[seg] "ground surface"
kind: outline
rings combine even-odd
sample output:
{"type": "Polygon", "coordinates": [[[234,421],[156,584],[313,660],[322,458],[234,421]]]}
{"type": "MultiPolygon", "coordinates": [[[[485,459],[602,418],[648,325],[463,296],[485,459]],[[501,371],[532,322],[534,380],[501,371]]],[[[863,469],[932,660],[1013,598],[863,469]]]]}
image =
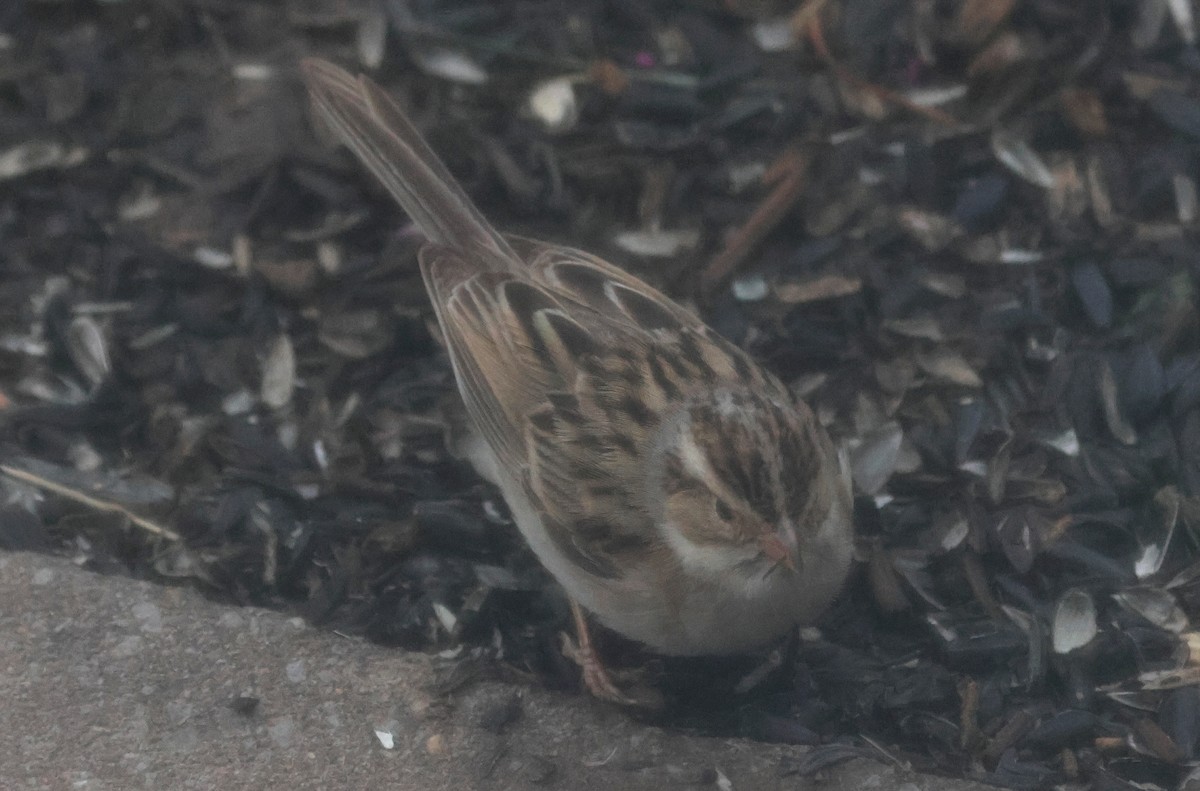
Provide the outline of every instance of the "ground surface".
{"type": "MultiPolygon", "coordinates": [[[[175,0],[2,0],[0,22],[0,535],[9,588],[0,599],[6,679],[0,737],[28,740],[0,758],[25,763],[3,775],[71,787],[86,771],[120,789],[140,770],[150,787],[211,786],[385,786],[420,768],[460,785],[699,783],[802,785],[803,756],[886,750],[917,769],[1029,791],[1075,785],[1106,791],[1176,789],[1200,773],[1200,194],[1200,36],[1190,0],[175,0]],[[778,653],[775,672],[753,675],[764,659],[666,661],[600,633],[601,651],[613,667],[641,669],[668,704],[651,736],[587,698],[540,695],[577,689],[578,671],[558,650],[567,612],[560,591],[524,546],[497,493],[446,452],[457,396],[415,263],[420,235],[357,163],[316,136],[295,64],[311,55],[369,74],[400,102],[485,215],[506,231],[583,248],[665,289],[769,368],[806,400],[851,461],[859,548],[845,593],[806,640],[778,653]],[[140,588],[125,577],[202,590],[227,606],[258,605],[282,616],[210,609],[190,593],[140,588]],[[495,733],[471,726],[475,696],[497,696],[487,717],[522,716],[495,733]],[[411,673],[432,707],[418,718],[399,678],[411,673]],[[23,551],[51,554],[110,577],[85,577],[23,551]],[[371,729],[394,718],[399,746],[384,751],[371,729]],[[239,694],[260,701],[249,718],[228,708],[239,694]],[[693,741],[694,734],[762,742],[693,741]]],[[[908,780],[864,768],[885,789],[908,780]]]]}
{"type": "Polygon", "coordinates": [[[860,758],[801,777],[807,749],[689,736],[637,724],[624,715],[586,699],[496,682],[475,684],[448,696],[432,695],[438,683],[435,658],[391,650],[307,627],[277,612],[213,604],[192,591],[84,572],[65,560],[30,554],[0,554],[0,739],[0,777],[7,789],[379,789],[550,788],[595,789],[735,788],[902,789],[906,791],[968,791],[982,786],[907,773],[896,767],[860,758]],[[395,746],[386,750],[375,731],[391,732],[395,746]]]}

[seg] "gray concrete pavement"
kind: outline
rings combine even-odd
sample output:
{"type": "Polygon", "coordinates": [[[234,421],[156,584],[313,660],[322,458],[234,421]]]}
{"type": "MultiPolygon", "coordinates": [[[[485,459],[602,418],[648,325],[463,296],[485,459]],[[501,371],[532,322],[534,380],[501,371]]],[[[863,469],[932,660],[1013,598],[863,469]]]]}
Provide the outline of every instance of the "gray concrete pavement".
{"type": "Polygon", "coordinates": [[[621,713],[585,698],[488,681],[448,697],[432,695],[436,660],[314,630],[284,615],[256,609],[234,609],[209,602],[193,591],[88,573],[64,560],[37,555],[0,553],[0,789],[287,789],[561,789],[792,788],[969,791],[983,786],[913,775],[881,763],[857,759],[807,779],[785,773],[804,753],[804,749],[688,736],[637,724],[621,713]]]}

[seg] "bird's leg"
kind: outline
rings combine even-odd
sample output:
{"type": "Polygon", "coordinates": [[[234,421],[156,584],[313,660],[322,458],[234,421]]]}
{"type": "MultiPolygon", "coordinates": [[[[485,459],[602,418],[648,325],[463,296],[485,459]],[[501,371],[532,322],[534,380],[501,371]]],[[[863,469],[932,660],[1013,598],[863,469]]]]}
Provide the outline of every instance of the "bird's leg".
{"type": "Polygon", "coordinates": [[[569,636],[563,633],[563,653],[580,667],[582,672],[582,681],[591,694],[602,700],[629,706],[638,705],[638,701],[626,695],[615,685],[593,646],[585,614],[581,607],[571,598],[570,606],[578,643],[571,640],[569,636]]]}

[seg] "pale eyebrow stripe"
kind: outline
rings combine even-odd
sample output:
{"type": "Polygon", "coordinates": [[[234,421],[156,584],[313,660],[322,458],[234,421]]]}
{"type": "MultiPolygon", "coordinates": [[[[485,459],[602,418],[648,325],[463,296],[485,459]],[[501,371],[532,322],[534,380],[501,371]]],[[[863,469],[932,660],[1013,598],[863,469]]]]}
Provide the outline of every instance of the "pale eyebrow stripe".
{"type": "Polygon", "coordinates": [[[704,482],[706,486],[716,494],[724,499],[735,502],[741,499],[735,496],[723,480],[718,477],[712,467],[707,455],[698,445],[692,432],[690,420],[679,427],[680,437],[678,445],[680,457],[686,470],[695,477],[704,482]]]}

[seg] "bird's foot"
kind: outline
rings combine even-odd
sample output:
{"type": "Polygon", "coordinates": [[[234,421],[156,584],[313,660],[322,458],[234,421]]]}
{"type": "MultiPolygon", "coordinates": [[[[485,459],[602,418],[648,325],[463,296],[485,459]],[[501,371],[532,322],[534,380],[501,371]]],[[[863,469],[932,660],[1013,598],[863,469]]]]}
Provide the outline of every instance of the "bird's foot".
{"type": "Polygon", "coordinates": [[[563,654],[580,667],[582,683],[593,696],[601,700],[627,707],[660,711],[664,705],[661,694],[651,688],[647,688],[634,683],[628,691],[615,682],[594,648],[585,615],[579,605],[572,601],[571,606],[578,642],[565,634],[561,634],[563,654]]]}

